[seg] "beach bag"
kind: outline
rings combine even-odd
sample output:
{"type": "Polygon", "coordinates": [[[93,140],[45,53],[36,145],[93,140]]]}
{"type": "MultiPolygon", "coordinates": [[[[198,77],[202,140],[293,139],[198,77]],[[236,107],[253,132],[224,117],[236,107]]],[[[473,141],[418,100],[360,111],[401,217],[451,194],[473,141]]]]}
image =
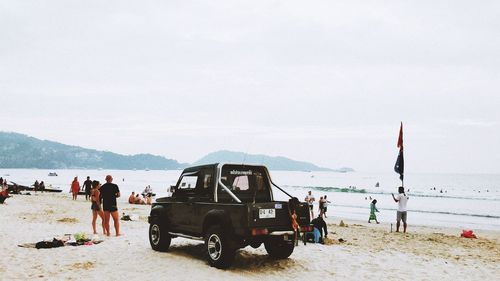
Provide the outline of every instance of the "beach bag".
{"type": "Polygon", "coordinates": [[[468,238],[477,238],[475,234],[474,234],[472,230],[463,230],[461,236],[461,237],[468,238]]]}

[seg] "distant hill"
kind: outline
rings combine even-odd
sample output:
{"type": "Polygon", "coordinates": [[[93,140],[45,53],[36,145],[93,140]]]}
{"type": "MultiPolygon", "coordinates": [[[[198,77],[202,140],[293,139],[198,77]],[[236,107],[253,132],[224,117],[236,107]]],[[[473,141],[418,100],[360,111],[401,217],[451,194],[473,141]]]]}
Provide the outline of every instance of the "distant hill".
{"type": "Polygon", "coordinates": [[[298,161],[283,157],[274,157],[263,155],[247,154],[245,153],[222,150],[209,154],[192,164],[198,165],[223,162],[253,164],[265,165],[271,170],[301,171],[334,171],[343,172],[354,171],[349,168],[343,168],[343,170],[335,170],[328,168],[320,167],[308,162],[298,161]]]}
{"type": "Polygon", "coordinates": [[[90,169],[150,169],[154,170],[165,169],[183,169],[187,164],[182,164],[174,160],[159,156],[148,154],[126,155],[122,155],[110,152],[100,151],[62,144],[56,142],[38,139],[21,134],[13,133],[0,132],[0,168],[32,168],[55,169],[77,168],[90,169]]]}

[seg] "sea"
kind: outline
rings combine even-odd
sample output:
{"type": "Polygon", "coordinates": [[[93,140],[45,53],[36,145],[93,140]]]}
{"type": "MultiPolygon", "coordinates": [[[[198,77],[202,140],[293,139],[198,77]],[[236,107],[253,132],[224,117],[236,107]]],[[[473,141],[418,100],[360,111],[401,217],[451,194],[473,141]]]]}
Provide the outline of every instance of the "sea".
{"type": "MultiPolygon", "coordinates": [[[[500,231],[500,174],[457,174],[435,173],[406,173],[404,185],[410,198],[408,202],[408,225],[440,226],[467,229],[479,229],[500,231]]],[[[310,190],[317,200],[326,195],[330,202],[327,214],[331,217],[339,217],[358,220],[368,220],[370,201],[377,199],[377,207],[380,212],[376,214],[380,222],[395,223],[397,204],[393,201],[391,193],[397,194],[397,188],[402,184],[397,173],[374,173],[352,172],[348,173],[328,172],[308,172],[270,171],[273,182],[291,195],[303,200],[310,190]]],[[[176,183],[182,171],[176,170],[84,170],[73,169],[55,170],[31,169],[0,169],[0,177],[22,185],[32,185],[36,180],[44,181],[46,188],[59,188],[68,194],[73,177],[78,176],[81,184],[89,175],[92,180],[96,179],[103,182],[106,175],[112,175],[122,194],[121,199],[124,203],[132,191],[141,192],[149,184],[156,194],[156,198],[168,196],[168,188],[176,183]],[[49,176],[53,172],[58,176],[49,176]]],[[[276,188],[272,188],[276,200],[287,200],[288,196],[276,188]]],[[[317,204],[314,211],[317,213],[317,204]]]]}

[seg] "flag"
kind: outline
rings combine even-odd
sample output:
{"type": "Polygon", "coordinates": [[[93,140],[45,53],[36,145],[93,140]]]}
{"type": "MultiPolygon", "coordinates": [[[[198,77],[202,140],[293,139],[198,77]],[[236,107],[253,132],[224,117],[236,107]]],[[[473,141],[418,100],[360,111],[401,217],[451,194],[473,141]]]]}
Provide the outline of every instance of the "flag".
{"type": "Polygon", "coordinates": [[[401,121],[401,123],[399,135],[397,146],[399,149],[399,151],[397,159],[394,167],[394,171],[399,174],[400,174],[400,180],[403,181],[404,177],[404,166],[403,147],[403,125],[401,121]]]}

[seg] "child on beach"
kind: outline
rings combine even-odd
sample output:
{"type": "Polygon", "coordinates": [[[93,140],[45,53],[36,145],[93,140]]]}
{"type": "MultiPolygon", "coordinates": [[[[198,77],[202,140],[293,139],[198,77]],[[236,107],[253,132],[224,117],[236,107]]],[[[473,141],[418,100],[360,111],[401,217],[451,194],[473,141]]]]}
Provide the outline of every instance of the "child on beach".
{"type": "Polygon", "coordinates": [[[288,209],[291,221],[293,232],[294,230],[294,236],[295,246],[298,246],[298,241],[300,234],[300,227],[297,221],[298,216],[297,218],[296,210],[299,203],[297,198],[293,198],[289,200],[288,209]]]}
{"type": "Polygon", "coordinates": [[[376,207],[377,200],[375,199],[371,202],[370,207],[370,214],[369,218],[368,223],[371,223],[371,220],[375,220],[378,225],[380,223],[377,220],[375,212],[379,212],[379,211],[376,207]]]}

